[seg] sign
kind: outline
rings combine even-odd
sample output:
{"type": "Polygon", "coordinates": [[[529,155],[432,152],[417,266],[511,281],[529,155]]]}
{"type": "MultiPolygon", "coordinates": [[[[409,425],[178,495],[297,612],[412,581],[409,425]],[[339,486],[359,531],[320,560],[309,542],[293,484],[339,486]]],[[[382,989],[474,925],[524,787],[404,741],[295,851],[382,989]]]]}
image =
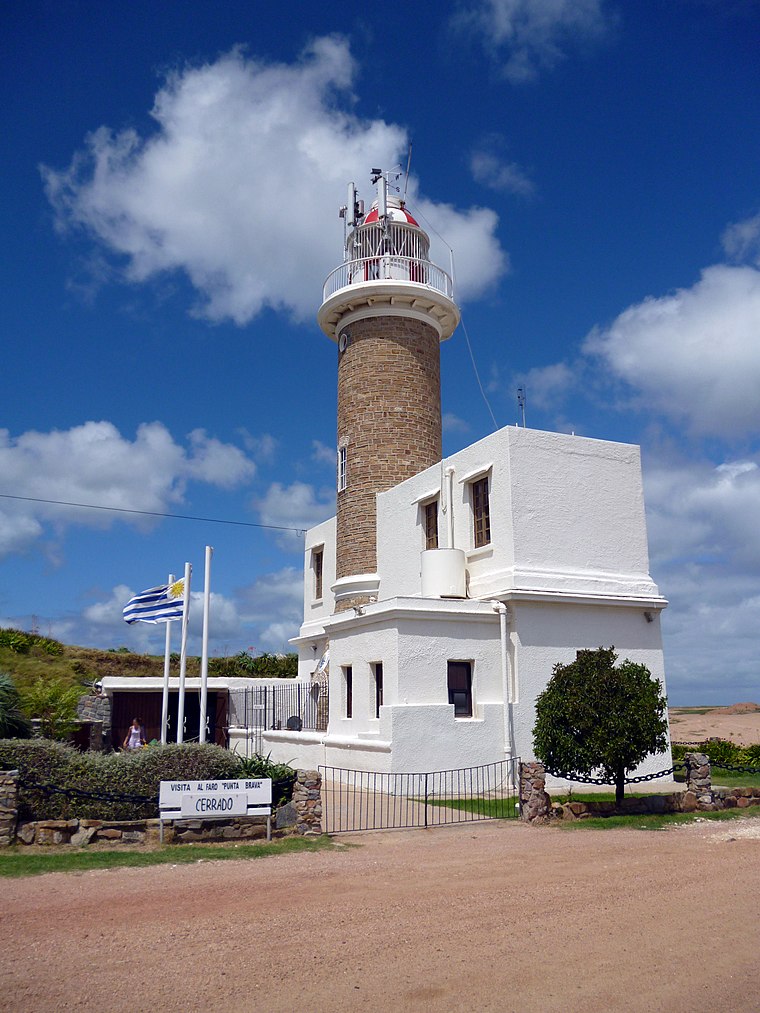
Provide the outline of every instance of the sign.
{"type": "Polygon", "coordinates": [[[253,779],[166,781],[160,782],[159,805],[161,818],[217,819],[237,815],[271,815],[272,781],[267,778],[253,779]]]}

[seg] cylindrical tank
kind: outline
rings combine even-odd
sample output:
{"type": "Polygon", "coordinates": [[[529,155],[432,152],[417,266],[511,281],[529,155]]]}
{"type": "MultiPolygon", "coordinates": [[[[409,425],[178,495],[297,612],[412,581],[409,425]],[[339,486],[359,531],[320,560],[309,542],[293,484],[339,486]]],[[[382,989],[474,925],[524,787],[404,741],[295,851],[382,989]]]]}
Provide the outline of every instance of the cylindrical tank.
{"type": "Polygon", "coordinates": [[[435,549],[423,550],[421,554],[421,592],[423,597],[458,598],[466,598],[465,550],[454,548],[439,548],[435,549]]]}

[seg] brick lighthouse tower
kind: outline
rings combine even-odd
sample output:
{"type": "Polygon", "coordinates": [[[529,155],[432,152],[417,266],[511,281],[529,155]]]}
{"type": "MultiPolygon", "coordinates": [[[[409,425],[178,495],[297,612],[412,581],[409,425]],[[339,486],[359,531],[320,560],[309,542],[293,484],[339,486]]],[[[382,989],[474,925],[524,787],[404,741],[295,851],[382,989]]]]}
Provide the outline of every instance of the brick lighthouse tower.
{"type": "Polygon", "coordinates": [[[373,169],[372,180],[378,194],[366,216],[353,183],[348,185],[348,203],[341,211],[345,227],[344,262],[328,276],[317,320],[323,332],[338,344],[337,527],[335,601],[338,612],[377,598],[380,580],[377,570],[375,496],[441,460],[440,342],[450,337],[460,320],[450,275],[429,260],[429,239],[389,184],[398,175],[373,169]]]}

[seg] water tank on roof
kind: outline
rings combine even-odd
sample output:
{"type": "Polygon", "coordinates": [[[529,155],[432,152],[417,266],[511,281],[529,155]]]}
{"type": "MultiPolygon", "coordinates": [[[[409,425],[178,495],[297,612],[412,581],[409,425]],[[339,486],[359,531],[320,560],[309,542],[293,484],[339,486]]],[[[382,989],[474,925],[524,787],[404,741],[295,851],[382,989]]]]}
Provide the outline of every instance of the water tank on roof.
{"type": "Polygon", "coordinates": [[[453,598],[466,598],[465,552],[461,549],[452,548],[425,549],[421,554],[421,580],[423,597],[453,598]]]}

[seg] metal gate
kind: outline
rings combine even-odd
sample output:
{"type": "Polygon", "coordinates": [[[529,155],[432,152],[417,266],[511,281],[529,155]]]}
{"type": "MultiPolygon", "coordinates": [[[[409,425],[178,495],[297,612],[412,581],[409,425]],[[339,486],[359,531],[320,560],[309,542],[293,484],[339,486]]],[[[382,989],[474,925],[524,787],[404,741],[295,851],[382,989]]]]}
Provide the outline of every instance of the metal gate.
{"type": "Polygon", "coordinates": [[[382,773],[321,766],[324,829],[328,834],[367,830],[417,828],[494,819],[506,819],[519,817],[517,786],[520,760],[517,757],[475,767],[420,773],[382,773]]]}

